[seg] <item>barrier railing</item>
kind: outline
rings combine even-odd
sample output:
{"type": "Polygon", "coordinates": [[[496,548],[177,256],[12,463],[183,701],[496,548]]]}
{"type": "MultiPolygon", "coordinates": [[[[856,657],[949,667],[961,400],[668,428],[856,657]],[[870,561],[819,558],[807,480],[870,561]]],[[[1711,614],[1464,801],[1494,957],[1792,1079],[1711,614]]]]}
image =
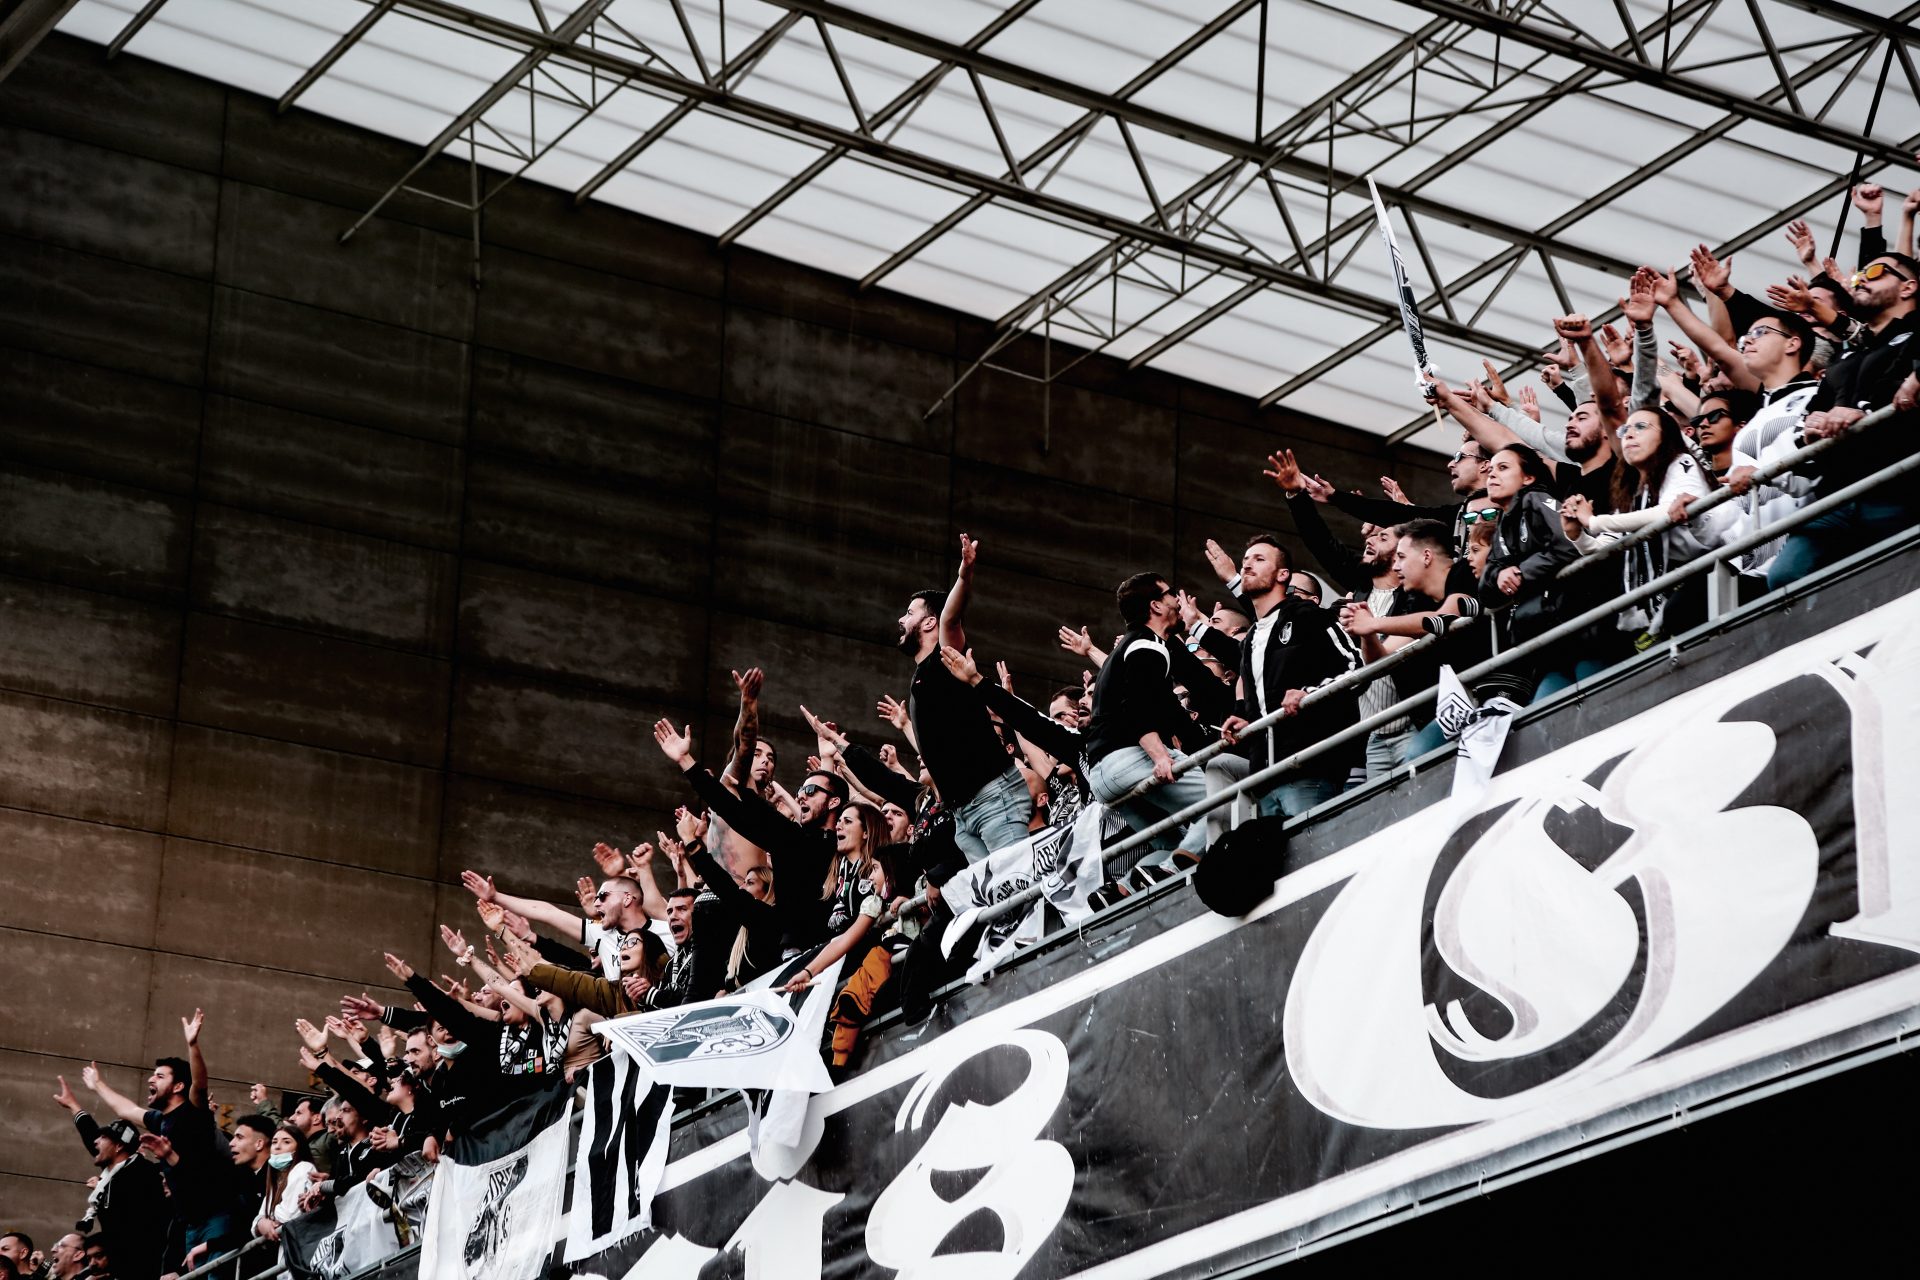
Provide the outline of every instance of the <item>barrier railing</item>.
{"type": "MultiPolygon", "coordinates": [[[[1724,544],[1655,579],[1611,599],[1458,674],[1466,686],[1581,633],[1597,622],[1615,618],[1623,609],[1773,540],[1920,466],[1918,453],[1850,485],[1814,500],[1751,533],[1724,544]]],[[[1435,700],[1438,690],[1432,687],[1402,700],[1135,832],[1103,850],[1103,861],[1108,865],[1166,833],[1186,826],[1251,791],[1263,790],[1303,764],[1353,742],[1435,700]]],[[[1425,636],[1308,694],[1299,703],[1303,709],[1382,676],[1415,654],[1441,642],[1441,636],[1425,636]]],[[[1757,484],[1790,472],[1849,437],[1896,416],[1891,406],[1873,411],[1837,435],[1817,440],[1757,470],[1752,480],[1757,484]]],[[[1605,545],[1560,570],[1559,578],[1568,577],[1683,523],[1664,514],[1647,527],[1605,545]]],[[[1038,884],[994,904],[973,918],[976,924],[989,922],[1029,907],[1044,891],[1038,884]]],[[[1739,496],[1722,486],[1689,506],[1688,520],[1739,496]]],[[[1216,742],[1180,760],[1174,772],[1177,777],[1225,750],[1228,744],[1216,742]]],[[[1243,740],[1279,722],[1286,714],[1278,709],[1249,723],[1237,736],[1243,740]]],[[[1115,805],[1147,792],[1153,784],[1148,782],[1126,793],[1115,805]]],[[[1484,625],[1484,621],[1468,619],[1462,625],[1484,625]]]]}
{"type": "MultiPolygon", "coordinates": [[[[261,1236],[255,1236],[237,1248],[179,1275],[177,1280],[193,1280],[212,1275],[221,1269],[235,1264],[238,1259],[256,1249],[273,1243],[261,1236]]],[[[288,1268],[286,1262],[280,1262],[270,1269],[251,1276],[248,1280],[269,1280],[286,1272],[288,1268]]]]}

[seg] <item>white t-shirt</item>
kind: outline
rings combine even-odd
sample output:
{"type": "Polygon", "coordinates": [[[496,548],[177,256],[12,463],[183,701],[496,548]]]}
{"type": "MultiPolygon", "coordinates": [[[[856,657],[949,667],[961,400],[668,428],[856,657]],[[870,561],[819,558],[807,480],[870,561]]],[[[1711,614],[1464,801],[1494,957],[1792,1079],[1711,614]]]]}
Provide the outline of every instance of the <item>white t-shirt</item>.
{"type": "MultiPolygon", "coordinates": [[[[592,921],[583,921],[581,943],[598,962],[603,978],[616,982],[620,980],[619,954],[625,935],[617,930],[609,930],[592,921]]],[[[664,920],[649,920],[647,927],[663,940],[669,957],[676,952],[677,947],[664,920]]]]}
{"type": "Polygon", "coordinates": [[[1280,610],[1276,607],[1254,623],[1251,681],[1256,695],[1256,703],[1263,717],[1269,710],[1265,694],[1264,673],[1267,651],[1280,610]]]}

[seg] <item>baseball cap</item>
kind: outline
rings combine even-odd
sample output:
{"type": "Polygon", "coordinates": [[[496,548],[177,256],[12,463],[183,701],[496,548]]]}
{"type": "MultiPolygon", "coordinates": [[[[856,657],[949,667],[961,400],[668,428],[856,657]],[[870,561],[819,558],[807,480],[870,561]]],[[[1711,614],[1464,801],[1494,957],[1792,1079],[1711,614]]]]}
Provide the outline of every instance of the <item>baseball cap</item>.
{"type": "Polygon", "coordinates": [[[138,1132],[132,1123],[123,1119],[118,1119],[102,1127],[101,1132],[124,1148],[130,1150],[137,1149],[139,1142],[138,1132]]]}

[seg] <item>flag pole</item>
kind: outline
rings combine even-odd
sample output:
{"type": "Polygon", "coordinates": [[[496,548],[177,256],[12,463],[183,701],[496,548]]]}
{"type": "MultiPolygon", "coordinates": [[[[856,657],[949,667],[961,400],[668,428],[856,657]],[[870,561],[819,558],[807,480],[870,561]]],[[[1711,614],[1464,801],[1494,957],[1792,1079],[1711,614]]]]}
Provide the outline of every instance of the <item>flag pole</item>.
{"type": "Polygon", "coordinates": [[[1415,381],[1433,413],[1436,427],[1444,428],[1444,421],[1436,401],[1426,388],[1438,376],[1425,347],[1424,336],[1404,262],[1393,233],[1384,204],[1370,175],[1367,180],[1379,231],[1387,249],[1403,327],[1413,353],[1415,381]]]}

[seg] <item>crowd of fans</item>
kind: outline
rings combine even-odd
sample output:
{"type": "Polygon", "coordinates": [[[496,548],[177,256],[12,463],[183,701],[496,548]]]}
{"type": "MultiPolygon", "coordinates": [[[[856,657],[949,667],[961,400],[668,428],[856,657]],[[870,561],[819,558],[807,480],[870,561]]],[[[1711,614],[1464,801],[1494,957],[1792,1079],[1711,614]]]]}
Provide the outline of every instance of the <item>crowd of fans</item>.
{"type": "MultiPolygon", "coordinates": [[[[1276,534],[1251,537],[1237,560],[1208,542],[1220,587],[1190,594],[1156,571],[1130,575],[1115,592],[1121,632],[1102,645],[1110,619],[1059,628],[1060,645],[1088,664],[1083,680],[1032,704],[976,665],[966,625],[980,545],[962,534],[954,584],[914,594],[896,623],[911,674],[905,701],[881,695],[877,715],[900,739],[870,746],[803,706],[817,749],[782,785],[775,748],[760,735],[761,670],[735,673],[740,712],[730,742],[702,756],[689,730],[662,719],[653,734],[688,790],[674,828],[627,852],[601,843],[570,907],[501,892],[483,869],[464,873],[478,929],[440,931],[460,976],[434,981],[398,954],[385,959],[408,1004],[349,994],[319,1023],[295,1021],[296,1051],[315,1089],[271,1104],[263,1086],[225,1133],[211,1109],[199,1011],[182,1021],[185,1056],[158,1059],[137,1102],[85,1068],[86,1106],[62,1078],[56,1095],[97,1170],[74,1230],[41,1250],[20,1232],[0,1236],[0,1276],[150,1280],[177,1274],[262,1236],[413,1153],[433,1162],[450,1138],[516,1095],[565,1085],[606,1050],[594,1021],[715,997],[765,974],[798,993],[840,963],[825,1052],[836,1074],[853,1068],[861,1026],[885,1005],[918,1019],[972,953],[938,945],[957,908],[941,895],[958,870],[1047,826],[1070,827],[1091,800],[1107,805],[1105,840],[1143,829],[1312,744],[1347,737],[1251,799],[1259,814],[1293,816],[1444,744],[1432,702],[1361,737],[1345,732],[1437,682],[1441,665],[1470,668],[1912,454],[1915,420],[1907,416],[1851,434],[1811,462],[1764,481],[1756,474],[1812,439],[1842,434],[1876,408],[1913,411],[1920,384],[1913,227],[1920,190],[1905,198],[1894,249],[1881,232],[1882,191],[1865,184],[1851,196],[1864,222],[1858,271],[1819,260],[1805,224],[1788,229],[1807,274],[1748,293],[1704,246],[1691,255],[1692,301],[1676,275],[1642,267],[1626,285],[1620,329],[1561,316],[1541,380],[1569,411],[1564,428],[1548,428],[1533,388],[1508,389],[1489,363],[1485,380],[1431,386],[1435,405],[1461,429],[1446,504],[1414,505],[1388,480],[1384,497],[1338,491],[1286,449],[1265,467],[1319,571],[1295,565],[1276,534]],[[1571,576],[1562,569],[1666,515],[1673,527],[1571,576]],[[1430,634],[1437,640],[1371,680],[1343,678],[1430,634]],[[1359,545],[1343,545],[1321,517],[1326,504],[1362,521],[1359,545]],[[1723,485],[1737,497],[1692,520],[1688,508],[1723,485]],[[1216,741],[1226,746],[1195,769],[1187,757],[1216,741]],[[1662,313],[1680,336],[1660,349],[1662,313]]],[[[1542,698],[1706,617],[1705,578],[1697,576],[1544,647],[1477,683],[1475,695],[1542,698]]],[[[1748,551],[1734,562],[1743,597],[1778,587],[1914,523],[1907,485],[1873,491],[1748,551]]],[[[1236,803],[1108,862],[1099,907],[1193,865],[1241,811],[1236,803]]],[[[241,1276],[270,1267],[274,1250],[256,1247],[238,1266],[241,1276]]]]}

